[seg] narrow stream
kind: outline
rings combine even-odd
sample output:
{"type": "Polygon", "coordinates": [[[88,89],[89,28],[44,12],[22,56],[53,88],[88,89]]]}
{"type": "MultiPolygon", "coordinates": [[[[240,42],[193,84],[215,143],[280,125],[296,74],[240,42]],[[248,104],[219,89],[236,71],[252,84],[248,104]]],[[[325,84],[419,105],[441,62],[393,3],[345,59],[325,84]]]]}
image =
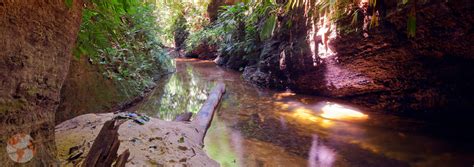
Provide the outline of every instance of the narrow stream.
{"type": "Polygon", "coordinates": [[[197,113],[201,105],[207,98],[207,94],[217,81],[223,81],[226,85],[226,93],[219,109],[214,118],[205,141],[205,149],[209,156],[224,166],[313,166],[317,167],[334,166],[469,166],[474,165],[473,142],[449,144],[454,142],[450,139],[435,137],[416,131],[424,124],[419,122],[387,115],[365,112],[363,108],[351,105],[341,101],[311,96],[299,95],[288,91],[281,92],[257,88],[244,82],[240,77],[240,73],[220,68],[210,61],[205,61],[185,59],[177,59],[177,72],[160,82],[162,84],[143,102],[131,109],[140,112],[165,120],[171,120],[176,116],[186,111],[197,113]]]}

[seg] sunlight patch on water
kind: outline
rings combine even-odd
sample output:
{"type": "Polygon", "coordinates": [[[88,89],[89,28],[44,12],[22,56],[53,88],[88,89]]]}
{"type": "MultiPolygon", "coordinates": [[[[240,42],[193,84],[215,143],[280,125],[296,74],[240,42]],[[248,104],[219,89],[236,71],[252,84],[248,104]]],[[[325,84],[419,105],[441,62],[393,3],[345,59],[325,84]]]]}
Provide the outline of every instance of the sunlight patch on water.
{"type": "Polygon", "coordinates": [[[290,112],[290,116],[299,120],[312,122],[316,122],[320,123],[324,127],[329,127],[332,120],[341,121],[362,121],[366,120],[370,117],[366,114],[353,107],[347,106],[341,104],[330,102],[324,102],[313,105],[304,104],[300,102],[291,101],[289,102],[274,102],[274,105],[278,106],[281,109],[290,112]]]}
{"type": "Polygon", "coordinates": [[[315,113],[311,110],[303,107],[299,107],[295,109],[294,109],[291,115],[293,117],[297,119],[297,120],[313,122],[318,124],[319,126],[324,127],[326,128],[331,126],[332,125],[332,121],[325,119],[322,118],[314,114],[315,113]]]}
{"type": "Polygon", "coordinates": [[[272,96],[278,100],[282,100],[281,99],[293,96],[297,95],[296,94],[290,91],[284,91],[286,92],[278,93],[274,94],[274,96],[272,96]]]}
{"type": "Polygon", "coordinates": [[[322,117],[330,119],[343,120],[363,120],[368,119],[368,115],[365,114],[355,109],[346,107],[342,105],[334,103],[327,102],[321,109],[323,113],[321,115],[322,117]]]}

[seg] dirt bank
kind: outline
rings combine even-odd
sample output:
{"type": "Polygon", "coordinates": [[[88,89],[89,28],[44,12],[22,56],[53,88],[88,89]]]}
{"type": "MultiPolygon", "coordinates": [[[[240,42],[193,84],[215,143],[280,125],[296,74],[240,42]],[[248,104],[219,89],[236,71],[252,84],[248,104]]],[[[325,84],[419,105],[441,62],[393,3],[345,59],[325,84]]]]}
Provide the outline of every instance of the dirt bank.
{"type": "Polygon", "coordinates": [[[18,165],[6,154],[7,140],[14,135],[18,134],[31,135],[35,152],[31,160],[23,165],[28,166],[46,166],[54,163],[55,152],[54,139],[54,112],[58,105],[60,97],[60,90],[68,72],[72,49],[75,43],[81,20],[82,0],[76,0],[68,7],[65,0],[49,0],[45,1],[27,0],[19,1],[0,1],[0,127],[0,160],[3,166],[18,165]]]}

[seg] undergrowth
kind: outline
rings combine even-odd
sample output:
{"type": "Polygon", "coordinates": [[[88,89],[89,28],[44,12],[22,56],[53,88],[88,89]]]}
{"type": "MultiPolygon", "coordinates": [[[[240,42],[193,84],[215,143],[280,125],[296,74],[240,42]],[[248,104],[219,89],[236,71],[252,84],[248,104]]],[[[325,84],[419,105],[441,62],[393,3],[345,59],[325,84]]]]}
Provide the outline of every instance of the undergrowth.
{"type": "Polygon", "coordinates": [[[141,89],[151,84],[154,73],[172,68],[172,62],[164,50],[164,46],[159,38],[160,32],[160,27],[156,24],[157,18],[155,4],[145,2],[138,0],[109,0],[105,1],[99,0],[92,0],[85,3],[85,8],[83,12],[83,18],[79,33],[76,47],[74,53],[76,57],[87,56],[90,62],[98,66],[104,75],[108,78],[117,81],[128,81],[134,88],[141,89]]]}
{"type": "MultiPolygon", "coordinates": [[[[338,31],[345,32],[349,32],[358,31],[361,27],[355,25],[364,20],[358,20],[362,14],[357,1],[351,0],[290,0],[282,2],[278,2],[274,0],[245,0],[234,5],[226,6],[221,7],[217,21],[203,26],[203,28],[191,34],[186,41],[186,51],[191,51],[203,43],[205,44],[218,46],[220,54],[242,54],[246,56],[258,49],[258,46],[273,36],[278,24],[284,25],[291,29],[292,27],[292,19],[285,22],[279,22],[276,18],[286,16],[291,12],[299,8],[304,8],[305,17],[310,19],[314,23],[318,22],[320,16],[327,15],[332,23],[340,20],[349,18],[353,22],[348,25],[341,25],[338,31]]],[[[416,29],[416,11],[415,7],[417,2],[414,0],[399,0],[398,9],[409,9],[407,25],[407,37],[415,37],[416,29]]],[[[372,9],[370,27],[375,27],[379,25],[379,13],[372,9]]],[[[378,8],[377,4],[377,0],[368,0],[368,4],[370,8],[378,8]]],[[[427,3],[428,0],[420,0],[421,4],[427,3]]]]}

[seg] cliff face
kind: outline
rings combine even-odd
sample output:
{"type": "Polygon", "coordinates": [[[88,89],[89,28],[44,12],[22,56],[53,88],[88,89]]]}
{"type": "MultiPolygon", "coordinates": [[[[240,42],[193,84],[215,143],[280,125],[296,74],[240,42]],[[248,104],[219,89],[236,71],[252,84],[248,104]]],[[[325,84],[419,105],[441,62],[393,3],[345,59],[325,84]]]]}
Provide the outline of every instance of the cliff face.
{"type": "MultiPolygon", "coordinates": [[[[20,1],[0,1],[0,127],[0,162],[5,166],[11,166],[15,164],[6,152],[7,142],[11,137],[17,134],[23,134],[32,136],[33,149],[33,159],[26,163],[27,166],[39,166],[54,163],[55,154],[54,137],[54,114],[59,102],[60,90],[69,68],[69,63],[81,20],[82,0],[75,0],[69,8],[63,0],[50,0],[46,1],[28,0],[20,1]]],[[[16,154],[23,155],[17,150],[16,154]]]]}
{"type": "MultiPolygon", "coordinates": [[[[349,21],[343,20],[335,25],[325,26],[309,24],[307,20],[303,9],[296,10],[291,14],[280,18],[280,23],[286,19],[291,19],[297,28],[290,28],[279,27],[275,36],[266,44],[260,56],[260,61],[257,65],[247,67],[244,73],[244,78],[259,85],[280,88],[289,88],[297,92],[341,98],[357,103],[375,110],[399,112],[408,111],[434,111],[457,110],[461,112],[473,107],[474,89],[470,86],[474,81],[473,32],[472,1],[430,1],[424,4],[420,3],[416,5],[416,36],[412,38],[407,38],[407,15],[409,8],[398,11],[396,2],[389,0],[381,1],[384,5],[378,7],[381,17],[379,26],[365,31],[347,33],[335,32],[336,28],[330,26],[347,25],[349,21]],[[328,49],[324,48],[325,37],[329,39],[326,45],[328,49]],[[322,28],[326,28],[327,32],[320,33],[322,28]],[[320,53],[330,49],[330,53],[320,53]]],[[[354,27],[359,29],[363,27],[354,27]]]]}
{"type": "MultiPolygon", "coordinates": [[[[419,6],[417,10],[417,30],[415,38],[410,39],[405,35],[407,18],[404,11],[386,16],[384,24],[368,32],[367,39],[360,34],[354,33],[339,36],[330,44],[337,54],[324,60],[321,69],[324,74],[324,83],[314,84],[304,84],[295,88],[300,91],[308,91],[334,97],[341,97],[364,105],[377,110],[404,111],[414,110],[418,111],[454,109],[452,107],[467,108],[472,107],[473,89],[469,86],[473,81],[474,73],[472,69],[474,64],[473,49],[472,45],[474,38],[472,31],[473,18],[469,13],[472,9],[469,2],[448,3],[434,2],[419,6]]],[[[308,73],[307,75],[296,79],[296,83],[311,83],[311,78],[321,74],[315,73],[308,73]]]]}

